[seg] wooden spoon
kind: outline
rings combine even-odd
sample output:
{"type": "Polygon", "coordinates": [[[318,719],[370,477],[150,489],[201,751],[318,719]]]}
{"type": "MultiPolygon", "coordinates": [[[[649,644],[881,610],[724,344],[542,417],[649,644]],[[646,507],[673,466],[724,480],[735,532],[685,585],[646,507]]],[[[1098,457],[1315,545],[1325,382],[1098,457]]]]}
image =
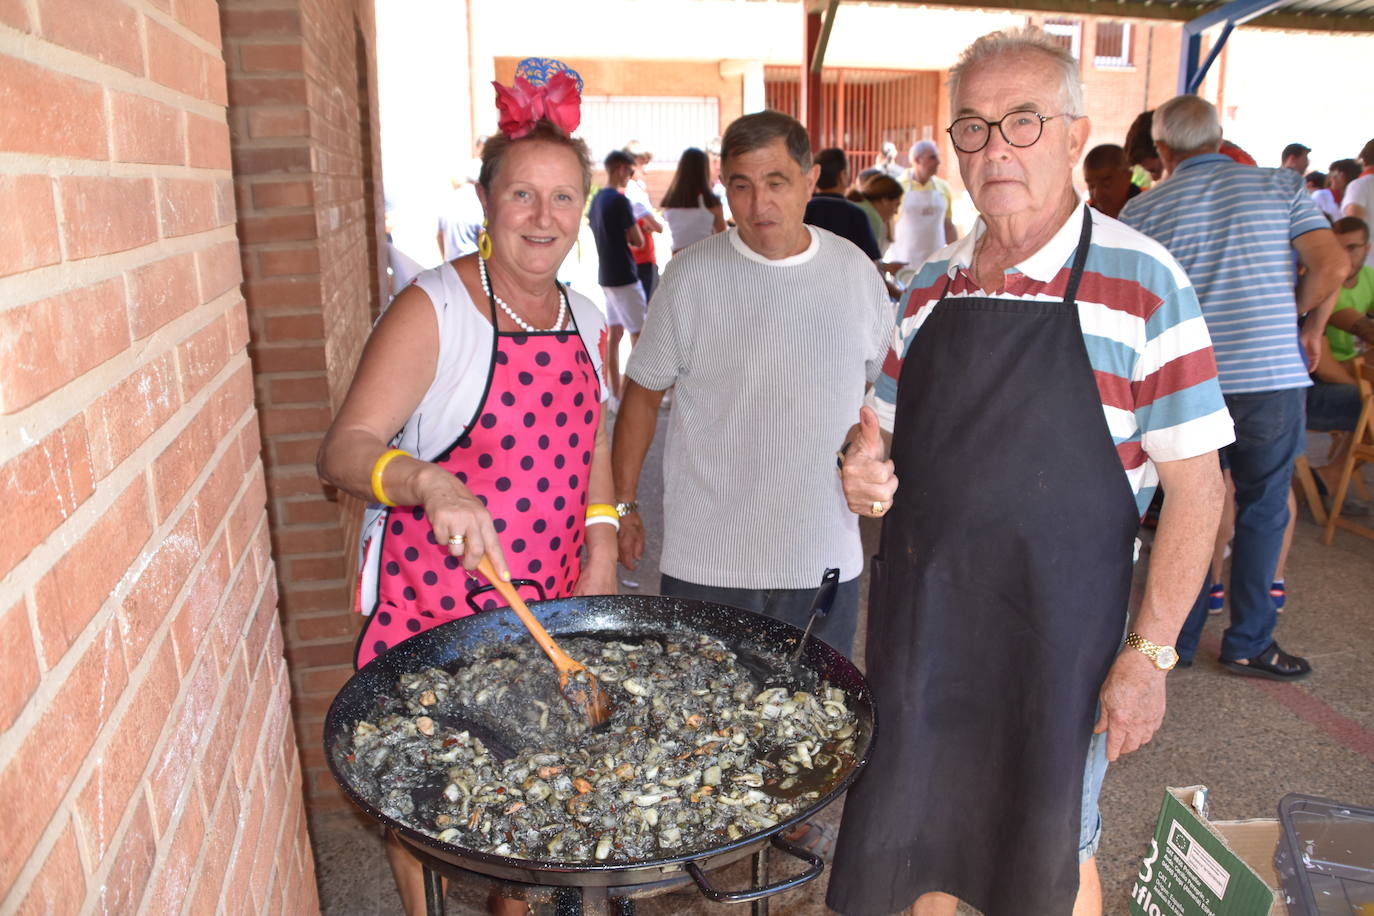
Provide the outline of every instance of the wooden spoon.
{"type": "Polygon", "coordinates": [[[573,707],[585,716],[590,726],[599,726],[609,719],[611,706],[608,695],[601,689],[595,676],[582,664],[573,659],[562,650],[543,626],[534,616],[515,588],[497,574],[488,557],[484,554],[477,568],[506,600],[537,643],[553,662],[558,672],[560,688],[573,707]]]}

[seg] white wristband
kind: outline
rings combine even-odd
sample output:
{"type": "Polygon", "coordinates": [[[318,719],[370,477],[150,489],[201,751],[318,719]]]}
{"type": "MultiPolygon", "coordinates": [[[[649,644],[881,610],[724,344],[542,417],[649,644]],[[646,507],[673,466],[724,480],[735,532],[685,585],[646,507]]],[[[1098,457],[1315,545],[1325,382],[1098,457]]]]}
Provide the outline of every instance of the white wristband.
{"type": "Polygon", "coordinates": [[[608,524],[613,526],[618,533],[620,527],[620,522],[618,518],[614,518],[607,516],[602,516],[598,515],[585,519],[585,525],[589,527],[595,524],[608,524]]]}

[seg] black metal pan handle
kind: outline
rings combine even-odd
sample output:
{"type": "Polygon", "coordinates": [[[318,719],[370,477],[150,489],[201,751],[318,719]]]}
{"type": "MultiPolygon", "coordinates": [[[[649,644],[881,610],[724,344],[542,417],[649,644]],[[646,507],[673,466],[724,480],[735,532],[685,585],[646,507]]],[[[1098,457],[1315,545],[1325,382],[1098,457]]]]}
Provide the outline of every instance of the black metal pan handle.
{"type": "Polygon", "coordinates": [[[789,843],[775,834],[770,840],[773,847],[807,863],[809,868],[797,875],[766,886],[745,891],[731,892],[718,890],[709,883],[706,876],[694,861],[686,863],[685,869],[694,880],[705,897],[714,902],[723,903],[743,903],[767,897],[795,888],[813,880],[821,874],[826,864],[825,860],[818,855],[789,843]]]}
{"type": "MultiPolygon", "coordinates": [[[[482,593],[495,590],[495,585],[487,584],[478,587],[467,593],[465,600],[474,611],[480,612],[485,610],[477,604],[476,598],[482,593]]],[[[532,586],[537,592],[541,601],[547,600],[546,592],[542,585],[536,580],[524,578],[511,579],[511,584],[518,589],[525,586],[532,586]]]]}

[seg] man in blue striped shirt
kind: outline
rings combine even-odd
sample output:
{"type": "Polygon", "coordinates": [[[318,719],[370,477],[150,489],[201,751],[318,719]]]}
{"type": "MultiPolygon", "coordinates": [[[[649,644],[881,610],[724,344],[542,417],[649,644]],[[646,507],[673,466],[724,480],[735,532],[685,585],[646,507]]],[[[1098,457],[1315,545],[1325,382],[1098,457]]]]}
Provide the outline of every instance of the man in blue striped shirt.
{"type": "MultiPolygon", "coordinates": [[[[1230,590],[1231,622],[1222,640],[1221,663],[1235,673],[1284,681],[1305,677],[1312,669],[1305,659],[1283,652],[1272,637],[1277,615],[1268,591],[1288,519],[1287,496],[1292,464],[1303,446],[1308,365],[1314,365],[1325,321],[1343,276],[1342,253],[1325,219],[1306,194],[1302,177],[1293,171],[1241,165],[1220,154],[1221,130],[1215,106],[1195,96],[1178,96],[1158,108],[1153,118],[1155,144],[1170,176],[1162,184],[1128,202],[1120,219],[1162,243],[1184,267],[1196,290],[1214,347],[1222,390],[1236,429],[1236,442],[1221,452],[1235,483],[1236,516],[1230,590]],[[1293,250],[1305,270],[1294,286],[1293,250]],[[1310,314],[1299,339],[1297,315],[1310,314]]],[[[1206,621],[1207,582],[1176,644],[1181,664],[1190,664],[1206,621]]]]}

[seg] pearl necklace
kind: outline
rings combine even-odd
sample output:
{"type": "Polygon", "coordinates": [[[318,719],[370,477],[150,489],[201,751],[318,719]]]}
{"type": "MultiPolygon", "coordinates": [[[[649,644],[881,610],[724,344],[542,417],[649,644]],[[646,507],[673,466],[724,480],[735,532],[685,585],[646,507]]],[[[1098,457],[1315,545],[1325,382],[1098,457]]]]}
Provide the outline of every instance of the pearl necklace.
{"type": "MultiPolygon", "coordinates": [[[[527,333],[539,333],[540,331],[526,322],[503,300],[492,292],[484,259],[479,259],[479,272],[483,290],[505,313],[508,317],[527,333]]],[[[549,331],[556,331],[563,328],[567,314],[568,302],[565,292],[559,284],[560,305],[556,320],[549,331]]]]}

